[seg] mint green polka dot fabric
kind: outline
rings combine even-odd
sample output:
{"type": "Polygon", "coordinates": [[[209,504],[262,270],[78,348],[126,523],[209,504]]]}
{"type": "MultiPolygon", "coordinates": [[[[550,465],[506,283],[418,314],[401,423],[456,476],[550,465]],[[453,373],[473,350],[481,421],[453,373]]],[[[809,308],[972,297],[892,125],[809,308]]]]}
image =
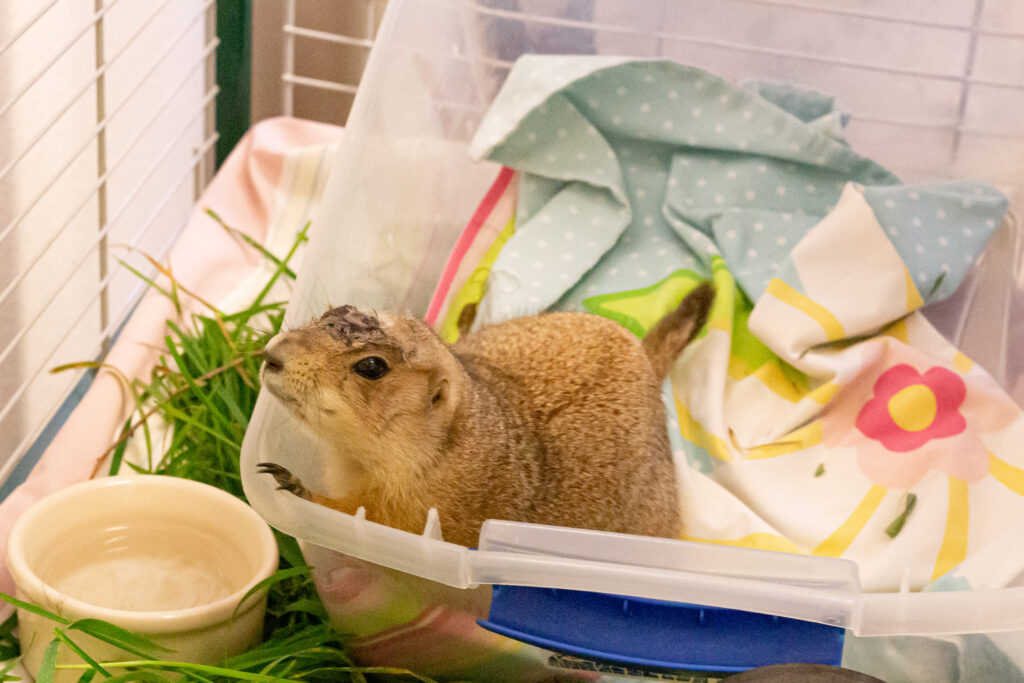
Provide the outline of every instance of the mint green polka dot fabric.
{"type": "Polygon", "coordinates": [[[1008,201],[988,184],[964,181],[909,186],[871,160],[857,154],[841,137],[845,117],[829,96],[779,84],[735,85],[701,70],[666,61],[630,61],[615,58],[524,56],[516,63],[472,142],[470,153],[522,171],[516,230],[496,259],[477,317],[477,326],[547,309],[583,310],[583,298],[646,286],[681,268],[708,274],[712,255],[721,255],[747,296],[756,301],[774,277],[801,288],[788,255],[797,242],[833,208],[847,183],[857,184],[928,302],[952,294],[1004,216],[1008,201]]]}

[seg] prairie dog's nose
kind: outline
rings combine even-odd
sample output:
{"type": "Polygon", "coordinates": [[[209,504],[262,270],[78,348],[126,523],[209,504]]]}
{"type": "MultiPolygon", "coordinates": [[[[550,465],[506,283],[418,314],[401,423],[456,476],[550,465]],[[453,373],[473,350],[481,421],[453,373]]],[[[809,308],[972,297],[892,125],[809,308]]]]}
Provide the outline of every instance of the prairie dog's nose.
{"type": "Polygon", "coordinates": [[[284,348],[287,344],[287,340],[282,334],[278,334],[269,341],[264,349],[264,359],[265,367],[267,372],[278,372],[284,369],[287,354],[284,348]]]}
{"type": "Polygon", "coordinates": [[[267,372],[278,372],[284,368],[284,362],[272,353],[269,348],[264,353],[264,361],[267,372]]]}

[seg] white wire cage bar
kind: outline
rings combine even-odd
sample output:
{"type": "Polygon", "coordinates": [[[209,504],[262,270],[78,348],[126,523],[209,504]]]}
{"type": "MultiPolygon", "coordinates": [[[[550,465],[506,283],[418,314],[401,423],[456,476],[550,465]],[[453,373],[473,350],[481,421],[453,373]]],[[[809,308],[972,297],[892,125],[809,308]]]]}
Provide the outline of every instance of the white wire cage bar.
{"type": "Polygon", "coordinates": [[[281,113],[288,115],[301,115],[343,125],[356,91],[386,5],[386,0],[343,0],[332,4],[333,15],[325,17],[323,3],[295,0],[285,0],[281,27],[282,43],[281,96],[281,113]],[[343,95],[343,100],[331,99],[330,94],[343,95]],[[321,99],[323,104],[309,106],[321,99]]]}
{"type": "Polygon", "coordinates": [[[46,371],[64,363],[99,360],[143,293],[146,285],[116,263],[122,259],[147,274],[153,270],[133,248],[162,259],[183,225],[198,194],[212,176],[214,131],[216,0],[97,0],[89,4],[59,0],[43,4],[16,1],[0,7],[0,294],[0,375],[0,480],[5,480],[35,442],[85,373],[84,369],[54,375],[46,371]]]}

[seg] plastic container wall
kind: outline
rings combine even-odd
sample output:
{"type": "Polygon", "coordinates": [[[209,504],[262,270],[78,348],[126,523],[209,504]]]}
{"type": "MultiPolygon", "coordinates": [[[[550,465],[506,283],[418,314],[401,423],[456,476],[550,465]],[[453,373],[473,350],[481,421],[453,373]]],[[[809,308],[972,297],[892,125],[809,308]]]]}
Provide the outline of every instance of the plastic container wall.
{"type": "MultiPolygon", "coordinates": [[[[287,319],[298,324],[343,301],[423,313],[446,256],[498,168],[468,160],[465,148],[516,57],[524,53],[605,54],[680,60],[738,82],[753,79],[791,81],[832,94],[852,114],[846,135],[852,146],[909,181],[967,177],[989,180],[1010,197],[1013,211],[1024,212],[1024,119],[1007,113],[1024,108],[1024,37],[1024,12],[1009,1],[968,3],[961,0],[917,0],[905,3],[859,3],[856,10],[840,0],[805,5],[777,0],[633,0],[396,0],[367,70],[364,89],[354,106],[344,147],[332,175],[321,214],[333,224],[317,237],[287,319]]],[[[983,282],[977,268],[958,294],[930,314],[937,327],[989,371],[1024,405],[1024,360],[1007,356],[1005,342],[1015,319],[1024,322],[1022,245],[1018,230],[1007,228],[982,260],[983,282]]]]}
{"type": "MultiPolygon", "coordinates": [[[[774,0],[633,0],[392,0],[351,116],[286,322],[295,326],[342,302],[422,314],[457,236],[498,171],[494,164],[471,162],[465,154],[469,139],[516,57],[525,53],[602,54],[677,59],[737,81],[755,78],[801,83],[835,95],[853,116],[847,132],[851,145],[909,180],[972,176],[994,182],[1020,211],[1024,179],[1024,71],[1024,50],[1014,33],[1024,33],[1024,12],[1011,1],[911,0],[901,3],[820,0],[812,4],[774,0]]],[[[274,459],[309,481],[333,475],[320,467],[315,444],[298,435],[284,412],[261,396],[243,451],[244,484],[252,504],[274,525],[317,545],[462,589],[483,581],[606,590],[680,601],[701,593],[700,582],[713,574],[635,566],[650,577],[667,571],[662,588],[636,580],[626,557],[567,558],[557,553],[482,545],[479,553],[439,541],[437,528],[428,525],[423,536],[400,532],[277,494],[270,479],[254,477],[255,462],[274,459]],[[581,587],[589,567],[600,579],[581,587]]],[[[1023,588],[979,594],[857,596],[855,585],[836,580],[835,567],[811,564],[801,585],[783,581],[767,567],[744,578],[727,574],[709,604],[745,609],[772,604],[771,613],[814,619],[873,634],[950,632],[1016,631],[1000,635],[1001,645],[1024,660],[1023,588]],[[790,603],[770,603],[785,593],[790,603]]],[[[928,311],[932,321],[1022,401],[1024,354],[1010,343],[1024,323],[1019,230],[1007,224],[956,296],[928,311]]]]}

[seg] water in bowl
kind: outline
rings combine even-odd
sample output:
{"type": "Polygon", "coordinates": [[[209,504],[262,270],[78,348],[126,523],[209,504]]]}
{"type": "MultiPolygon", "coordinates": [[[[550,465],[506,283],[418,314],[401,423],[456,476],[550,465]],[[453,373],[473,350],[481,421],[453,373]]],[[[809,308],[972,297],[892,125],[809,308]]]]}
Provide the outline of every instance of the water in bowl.
{"type": "Polygon", "coordinates": [[[252,575],[253,569],[235,545],[201,528],[182,523],[146,521],[97,529],[79,529],[57,547],[48,548],[41,556],[37,572],[44,581],[65,595],[96,606],[129,611],[173,611],[204,605],[226,597],[242,588],[252,575]]]}

